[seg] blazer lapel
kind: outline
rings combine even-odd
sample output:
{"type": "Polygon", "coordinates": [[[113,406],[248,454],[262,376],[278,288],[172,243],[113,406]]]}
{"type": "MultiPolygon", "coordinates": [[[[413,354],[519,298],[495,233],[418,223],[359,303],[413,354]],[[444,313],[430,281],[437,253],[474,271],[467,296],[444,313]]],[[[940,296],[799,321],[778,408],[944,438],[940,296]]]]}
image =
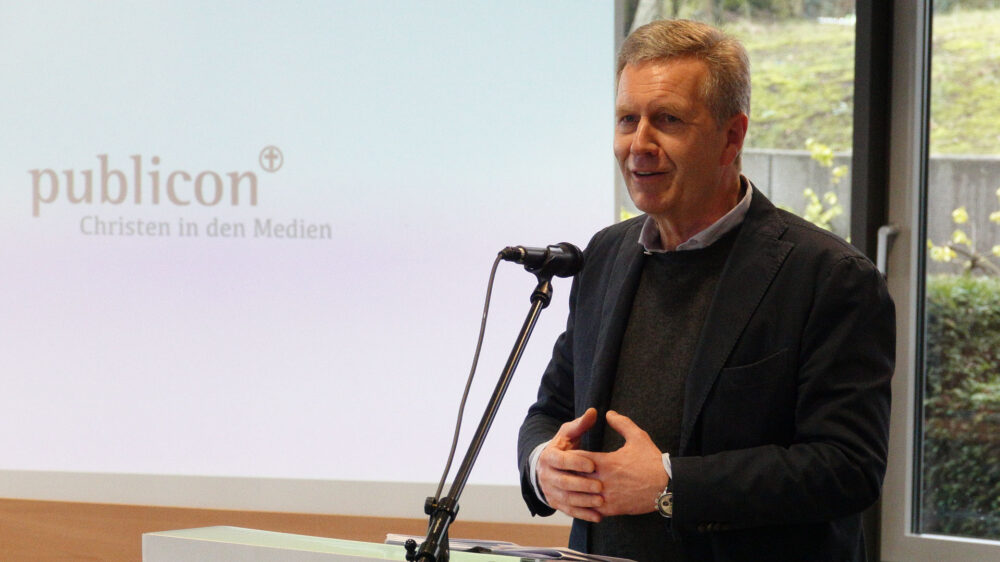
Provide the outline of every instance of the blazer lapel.
{"type": "Polygon", "coordinates": [[[731,252],[706,318],[685,387],[685,398],[680,441],[680,453],[685,454],[698,416],[715,381],[729,357],[736,343],[794,244],[778,239],[786,227],[773,206],[755,187],[751,205],[731,252]]]}
{"type": "Polygon", "coordinates": [[[589,450],[600,450],[605,424],[604,414],[608,407],[622,341],[641,274],[643,261],[643,250],[638,241],[642,222],[637,220],[620,241],[606,286],[600,317],[601,323],[596,342],[595,358],[591,382],[584,397],[583,408],[594,407],[599,411],[597,424],[581,438],[583,447],[589,450]]]}

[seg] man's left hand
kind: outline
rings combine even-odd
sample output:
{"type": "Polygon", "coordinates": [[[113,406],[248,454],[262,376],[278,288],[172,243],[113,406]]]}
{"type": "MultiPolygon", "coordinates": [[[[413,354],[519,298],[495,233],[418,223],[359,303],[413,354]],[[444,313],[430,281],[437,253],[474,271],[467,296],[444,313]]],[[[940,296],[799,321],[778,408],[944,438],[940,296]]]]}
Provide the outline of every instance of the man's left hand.
{"type": "Polygon", "coordinates": [[[652,512],[655,508],[655,500],[668,484],[669,478],[663,465],[662,454],[646,432],[637,426],[630,418],[609,410],[606,415],[607,424],[624,438],[625,444],[616,451],[605,453],[582,451],[574,451],[592,460],[596,470],[587,476],[602,481],[603,504],[596,509],[601,515],[608,516],[629,514],[634,515],[652,512]]]}

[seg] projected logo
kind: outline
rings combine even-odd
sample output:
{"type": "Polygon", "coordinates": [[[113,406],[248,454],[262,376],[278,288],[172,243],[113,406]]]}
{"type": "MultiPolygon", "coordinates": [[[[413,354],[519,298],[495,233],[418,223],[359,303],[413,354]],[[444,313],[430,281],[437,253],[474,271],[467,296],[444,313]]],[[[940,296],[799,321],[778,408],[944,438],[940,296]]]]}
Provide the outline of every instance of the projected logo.
{"type": "MultiPolygon", "coordinates": [[[[316,223],[297,218],[289,220],[275,220],[271,218],[254,218],[252,222],[226,221],[217,217],[200,222],[182,217],[172,221],[120,216],[111,218],[92,213],[95,206],[101,211],[177,208],[181,210],[195,207],[220,208],[258,207],[260,179],[254,170],[215,171],[205,170],[196,173],[178,169],[163,170],[160,156],[152,156],[148,161],[141,155],[132,155],[120,163],[112,161],[108,154],[98,154],[96,168],[82,170],[42,168],[29,170],[32,200],[32,216],[37,218],[54,205],[87,205],[87,214],[79,218],[79,233],[86,235],[115,236],[188,236],[328,239],[333,237],[329,223],[316,223]]],[[[261,150],[257,158],[261,171],[267,174],[277,173],[285,163],[284,154],[277,146],[268,145],[261,150]]]]}
{"type": "Polygon", "coordinates": [[[284,162],[284,157],[280,149],[272,145],[269,145],[262,150],[258,159],[261,166],[264,171],[272,173],[277,172],[282,166],[284,162]]]}

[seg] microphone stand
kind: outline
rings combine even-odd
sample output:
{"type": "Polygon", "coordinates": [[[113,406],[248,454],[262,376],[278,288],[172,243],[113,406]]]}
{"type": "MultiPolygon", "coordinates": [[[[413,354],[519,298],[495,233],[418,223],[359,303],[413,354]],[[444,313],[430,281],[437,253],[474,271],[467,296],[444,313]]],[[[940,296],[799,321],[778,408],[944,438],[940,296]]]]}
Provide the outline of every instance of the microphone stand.
{"type": "Polygon", "coordinates": [[[531,296],[531,307],[505,366],[450,489],[447,495],[439,500],[430,496],[425,500],[424,512],[430,516],[427,534],[424,542],[418,548],[415,540],[411,539],[406,542],[406,560],[412,562],[447,562],[449,558],[448,531],[458,512],[458,501],[489,430],[541,310],[550,304],[552,293],[551,280],[552,274],[543,269],[535,273],[538,283],[531,296]]]}

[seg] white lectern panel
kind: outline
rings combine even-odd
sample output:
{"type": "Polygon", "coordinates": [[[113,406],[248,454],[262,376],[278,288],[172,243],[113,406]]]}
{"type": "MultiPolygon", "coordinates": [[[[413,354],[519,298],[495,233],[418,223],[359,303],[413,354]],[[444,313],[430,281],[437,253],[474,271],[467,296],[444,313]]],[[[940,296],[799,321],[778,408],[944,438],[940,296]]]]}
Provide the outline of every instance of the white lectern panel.
{"type": "MultiPolygon", "coordinates": [[[[399,546],[298,535],[224,526],[148,533],[144,534],[142,541],[143,562],[223,562],[233,560],[259,562],[328,562],[374,560],[404,560],[404,549],[399,546]]],[[[511,562],[512,557],[460,552],[452,552],[451,559],[456,562],[511,562]]]]}

